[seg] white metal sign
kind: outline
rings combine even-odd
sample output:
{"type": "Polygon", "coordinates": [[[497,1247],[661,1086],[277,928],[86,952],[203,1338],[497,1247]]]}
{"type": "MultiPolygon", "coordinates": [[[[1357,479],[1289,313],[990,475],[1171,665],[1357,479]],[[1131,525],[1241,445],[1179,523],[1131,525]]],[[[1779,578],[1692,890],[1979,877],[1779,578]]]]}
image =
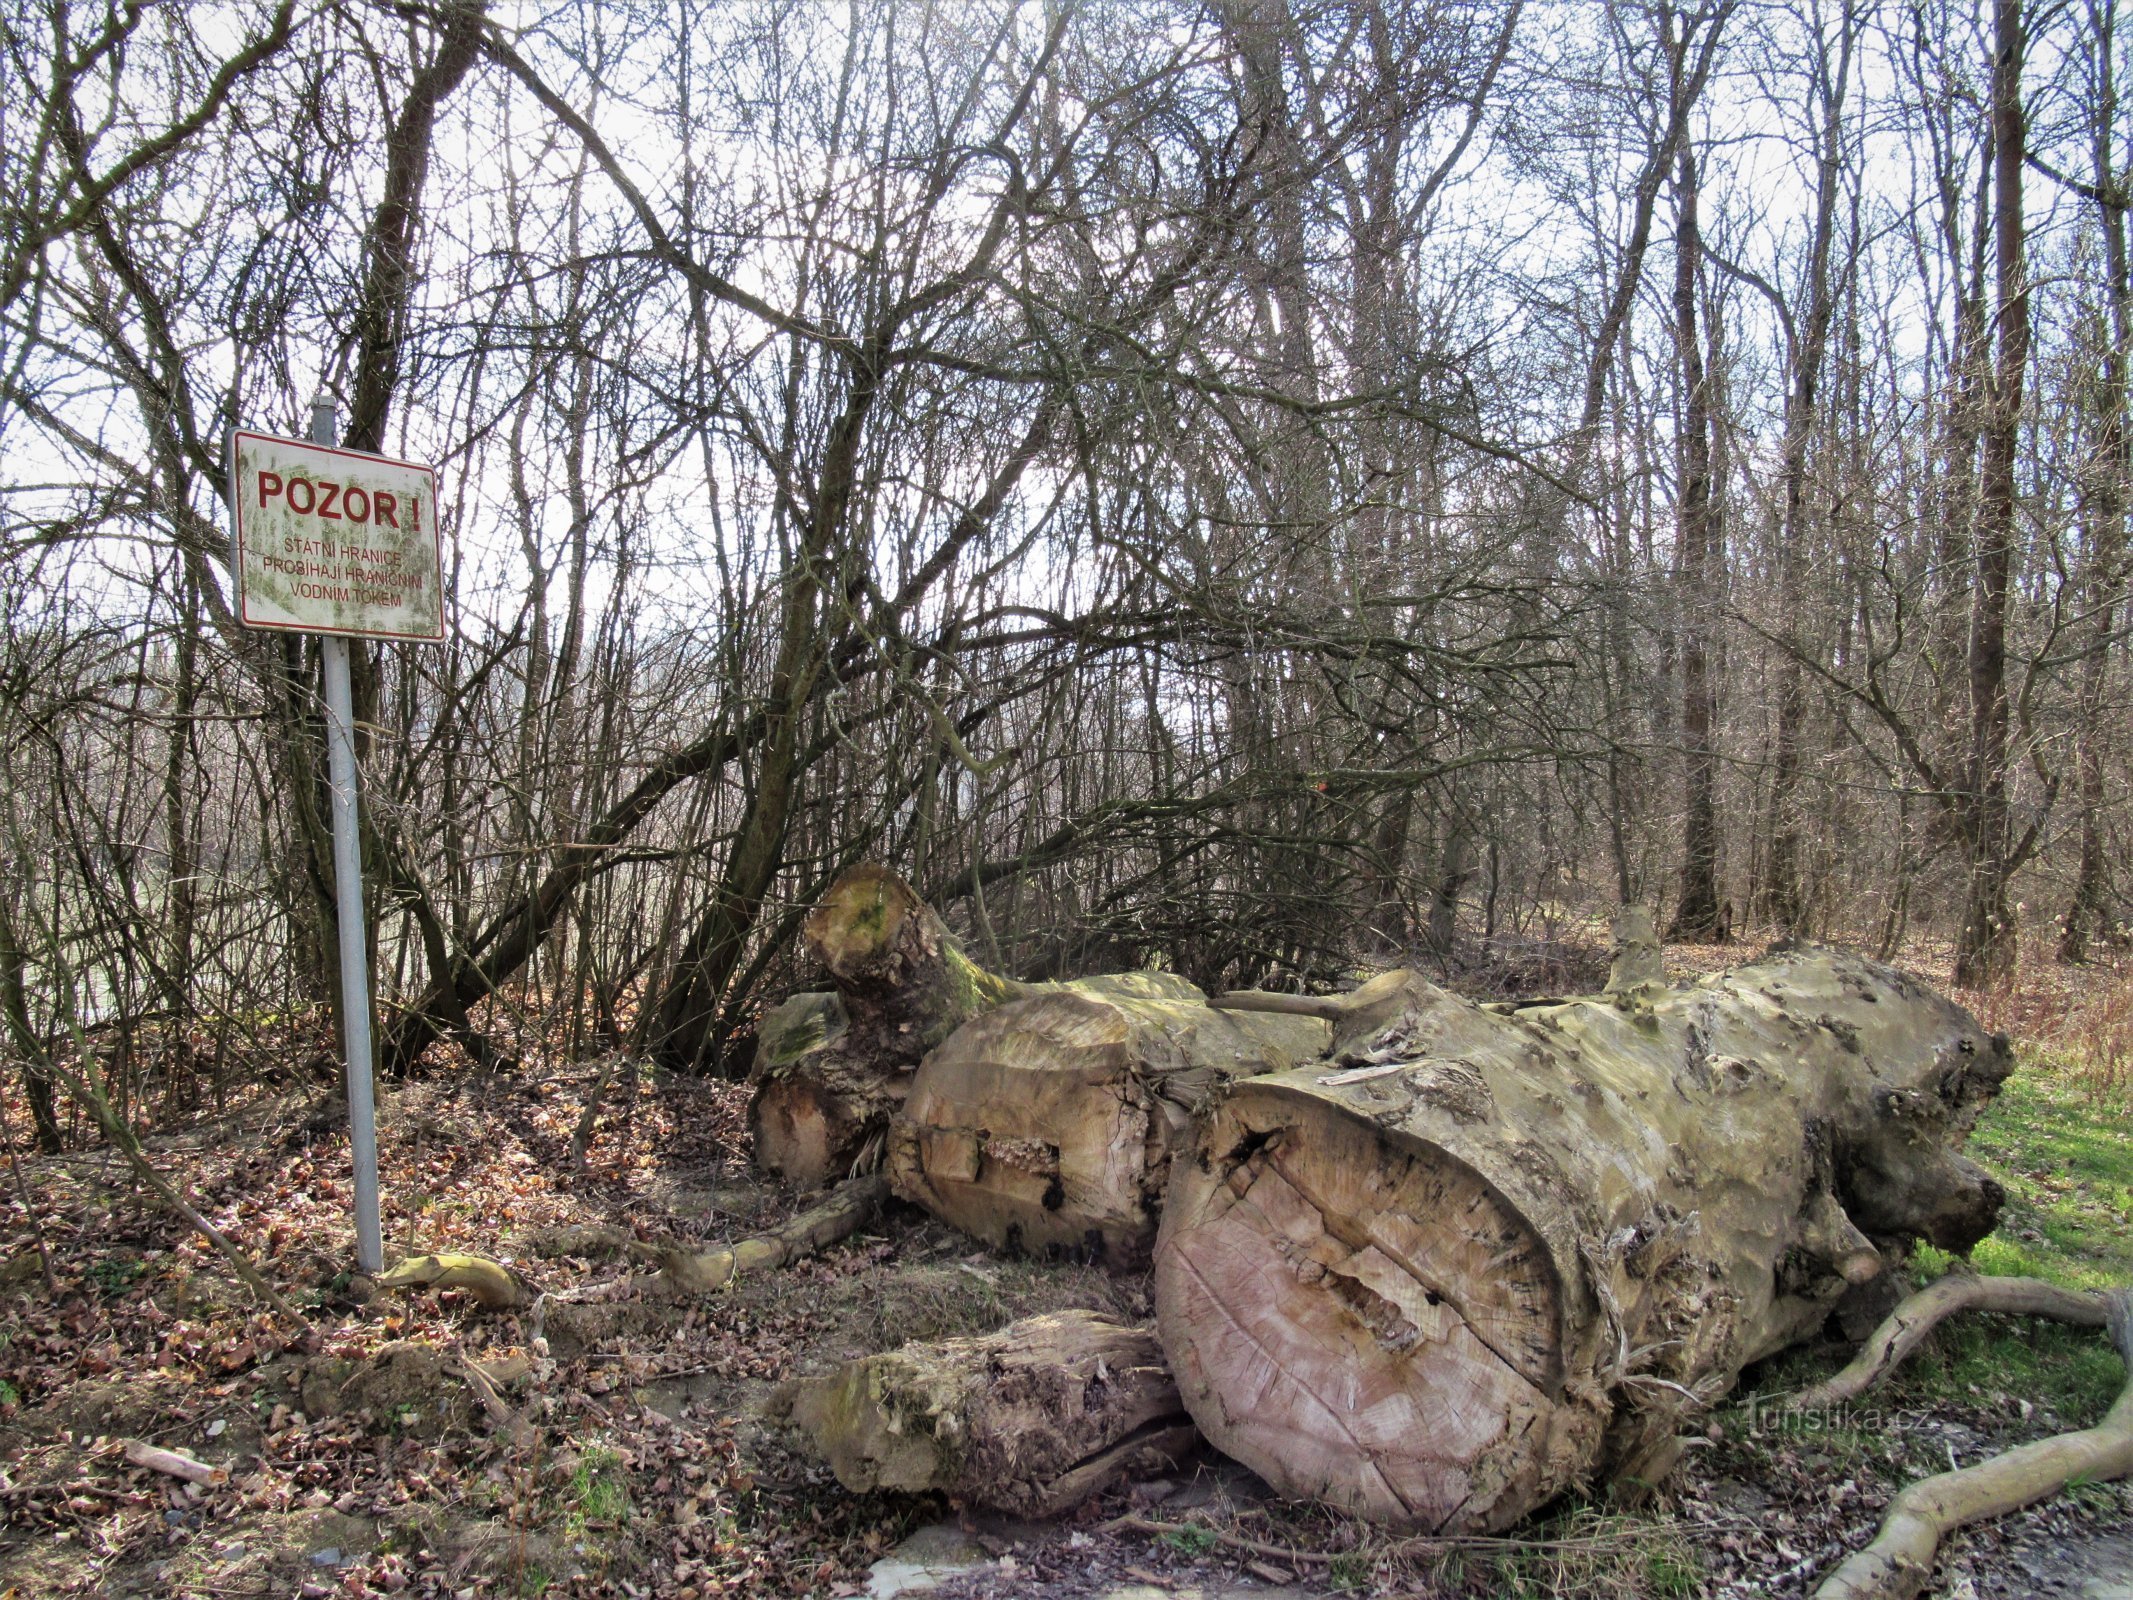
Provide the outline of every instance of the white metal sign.
{"type": "Polygon", "coordinates": [[[436,643],[445,637],[441,555],[437,536],[435,477],[431,469],[334,447],[334,407],[324,396],[313,403],[311,443],[235,429],[228,461],[238,613],[245,626],[319,633],[333,828],[333,859],[350,1119],[357,1260],[362,1271],[376,1274],[384,1264],[376,1147],[370,995],[359,825],[349,635],[436,643]]]}
{"type": "Polygon", "coordinates": [[[429,467],[239,429],[233,434],[230,464],[235,570],[242,622],[247,626],[406,640],[439,641],[445,637],[441,552],[437,534],[435,474],[429,467]]]}

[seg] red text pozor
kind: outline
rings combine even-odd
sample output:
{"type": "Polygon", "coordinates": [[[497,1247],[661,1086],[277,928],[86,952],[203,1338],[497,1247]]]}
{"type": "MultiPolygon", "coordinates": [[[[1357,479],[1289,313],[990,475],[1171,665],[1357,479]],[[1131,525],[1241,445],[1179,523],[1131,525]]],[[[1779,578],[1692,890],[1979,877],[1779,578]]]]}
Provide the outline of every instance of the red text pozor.
{"type": "MultiPolygon", "coordinates": [[[[401,498],[386,490],[367,490],[361,486],[297,477],[285,481],[280,474],[263,471],[257,475],[258,507],[263,510],[277,499],[298,515],[314,515],[323,520],[346,521],[400,529],[401,498]]],[[[407,502],[411,527],[419,521],[419,501],[407,502]]]]}

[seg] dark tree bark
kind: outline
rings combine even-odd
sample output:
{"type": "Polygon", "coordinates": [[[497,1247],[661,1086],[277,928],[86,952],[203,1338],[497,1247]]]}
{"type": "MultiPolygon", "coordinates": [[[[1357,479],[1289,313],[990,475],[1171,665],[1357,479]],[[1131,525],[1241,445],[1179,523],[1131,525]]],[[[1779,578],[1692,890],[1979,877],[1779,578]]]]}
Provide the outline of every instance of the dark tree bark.
{"type": "Polygon", "coordinates": [[[63,1139],[56,1115],[55,1083],[43,1040],[37,1035],[30,1017],[25,979],[26,956],[19,941],[11,911],[0,902],[0,1019],[21,1063],[21,1080],[39,1151],[55,1155],[63,1149],[63,1139]]]}
{"type": "Polygon", "coordinates": [[[2023,204],[2026,129],[2021,87],[2025,40],[2020,0],[1996,0],[1992,93],[1995,292],[1998,344],[1982,446],[1979,516],[1969,656],[1971,735],[1962,830],[1968,856],[1968,890],[1957,950],[1955,982],[1963,987],[1987,987],[2011,979],[2018,957],[2018,932],[2009,898],[2009,879],[2015,865],[2008,792],[2010,709],[2006,681],[2008,608],[2015,553],[2016,465],[2030,332],[2023,204]]]}
{"type": "Polygon", "coordinates": [[[2096,205],[2103,241],[2108,307],[2093,393],[2096,436],[2080,489],[2088,541],[2082,587],[2089,622],[2077,698],[2077,775],[2081,820],[2080,858],[2057,955],[2065,963],[2085,961],[2091,940],[2108,928],[2112,909],[2110,864],[2103,816],[2109,741],[2103,715],[2110,654],[2126,579],[2126,495],[2133,468],[2127,428],[2127,349],[2133,337],[2133,278],[2129,278],[2125,182],[2115,173],[2112,143],[2116,133],[2115,0],[2093,7],[2097,85],[2093,146],[2094,182],[2085,192],[2096,205]]]}
{"type": "Polygon", "coordinates": [[[1716,807],[1717,760],[1715,742],[1716,689],[1710,659],[1716,610],[1712,585],[1721,559],[1719,516],[1713,497],[1712,426],[1708,374],[1702,345],[1698,302],[1701,243],[1697,162],[1692,143],[1684,140],[1678,156],[1676,261],[1673,295],[1676,341],[1683,400],[1680,443],[1677,527],[1682,633],[1682,738],[1684,761],[1684,854],[1677,904],[1667,935],[1671,940],[1710,941],[1726,937],[1717,886],[1718,850],[1716,807]]]}

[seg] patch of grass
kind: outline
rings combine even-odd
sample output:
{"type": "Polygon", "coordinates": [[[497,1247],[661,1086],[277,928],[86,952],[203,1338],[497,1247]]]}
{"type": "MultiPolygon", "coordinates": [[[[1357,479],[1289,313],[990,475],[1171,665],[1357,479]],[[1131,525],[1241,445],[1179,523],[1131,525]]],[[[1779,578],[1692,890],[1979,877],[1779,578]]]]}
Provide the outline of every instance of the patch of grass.
{"type": "MultiPolygon", "coordinates": [[[[1967,1152],[2004,1184],[2009,1197],[1996,1231],[1973,1249],[1969,1263],[1983,1274],[2035,1278],[2087,1290],[2133,1283],[2133,1104],[2094,1094],[2086,1067],[2054,1049],[2024,1048],[2018,1069],[1980,1121],[1967,1152]]],[[[2072,1428],[2098,1420],[2124,1386],[2124,1371],[2110,1344],[2095,1331],[2034,1318],[1965,1314],[1946,1322],[1883,1388],[1860,1403],[1884,1412],[1949,1404],[1998,1410],[2025,1400],[2072,1428]]],[[[1754,1387],[1767,1396],[1791,1392],[1827,1374],[1838,1363],[1828,1355],[1795,1351],[1771,1360],[1752,1377],[1754,1387]]],[[[1840,1459],[1878,1448],[1871,1432],[1855,1440],[1825,1426],[1814,1443],[1840,1459]]],[[[1921,1245],[1912,1258],[1913,1277],[1928,1283],[1956,1266],[1955,1257],[1921,1245]]],[[[1770,1417],[1771,1426],[1790,1430],[1799,1419],[1770,1417]]]]}
{"type": "Polygon", "coordinates": [[[2114,1351],[2097,1331],[2043,1320],[1970,1313],[1945,1322],[1889,1383],[1889,1402],[1894,1405],[1931,1405],[1941,1401],[1997,1406],[2024,1399],[2053,1414],[2067,1427],[2090,1426],[2102,1417],[2125,1384],[2125,1372],[2114,1351]]]}
{"type": "Polygon", "coordinates": [[[1202,1557],[1217,1548],[1219,1541],[1212,1531],[1203,1527],[1187,1525],[1165,1530],[1159,1537],[1161,1543],[1180,1554],[1189,1557],[1202,1557]]]}
{"type": "Polygon", "coordinates": [[[629,1509],[628,1482],[618,1452],[605,1446],[590,1446],[580,1457],[571,1471],[572,1510],[566,1527],[574,1538],[588,1528],[620,1526],[627,1518],[629,1509]]]}
{"type": "Polygon", "coordinates": [[[1328,1580],[1335,1589],[1345,1591],[1357,1590],[1369,1586],[1373,1582],[1374,1564],[1370,1557],[1359,1551],[1336,1553],[1330,1560],[1327,1570],[1328,1580]]]}
{"type": "Polygon", "coordinates": [[[119,1296],[149,1272],[148,1263],[136,1257],[117,1256],[100,1259],[89,1265],[87,1276],[109,1298],[119,1296]]]}
{"type": "Polygon", "coordinates": [[[1644,1555],[1644,1575],[1647,1587],[1656,1595],[1668,1597],[1688,1596],[1701,1590],[1703,1576],[1702,1567],[1690,1550],[1661,1539],[1644,1555]]]}
{"type": "MultiPolygon", "coordinates": [[[[1979,1245],[1971,1258],[1981,1272],[2039,1277],[2073,1287],[2090,1288],[2133,1282],[2133,1097],[2092,1095],[2066,1057],[2046,1051],[2024,1051],[2021,1063],[1971,1137],[1969,1153],[2005,1184],[2010,1198],[1995,1234],[1979,1245]]],[[[1922,1251],[1920,1264],[1930,1277],[1947,1264],[1936,1252],[1922,1251]]]]}
{"type": "Polygon", "coordinates": [[[1704,1564],[1678,1520],[1649,1506],[1627,1511],[1574,1502],[1522,1525],[1506,1539],[1451,1544],[1425,1536],[1403,1537],[1322,1506],[1288,1505],[1269,1509],[1270,1522],[1252,1530],[1252,1537],[1299,1550],[1331,1551],[1324,1569],[1325,1587],[1343,1592],[1489,1596],[1491,1600],[1570,1600],[1665,1600],[1704,1593],[1708,1580],[1704,1564]]]}
{"type": "Polygon", "coordinates": [[[1702,1592],[1705,1572],[1695,1551],[1670,1523],[1645,1513],[1602,1511],[1589,1506],[1568,1509],[1533,1526],[1534,1547],[1495,1558],[1495,1571],[1502,1586],[1487,1592],[1510,1595],[1653,1598],[1660,1600],[1702,1592]]]}

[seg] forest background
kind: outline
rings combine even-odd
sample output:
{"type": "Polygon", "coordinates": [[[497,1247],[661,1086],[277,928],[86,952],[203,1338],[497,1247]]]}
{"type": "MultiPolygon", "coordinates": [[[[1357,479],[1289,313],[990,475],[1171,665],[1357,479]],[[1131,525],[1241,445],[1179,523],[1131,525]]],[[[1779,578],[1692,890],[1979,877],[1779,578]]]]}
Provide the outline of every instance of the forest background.
{"type": "Polygon", "coordinates": [[[1511,979],[1616,902],[1655,901],[1675,937],[1839,936],[1881,953],[1947,938],[1960,985],[2005,984],[2022,950],[2076,963],[2125,936],[2128,206],[2114,3],[1308,0],[482,6],[290,1],[217,7],[10,5],[0,26],[0,1007],[42,1143],[66,1140],[51,1064],[87,1028],[119,1109],[195,1103],[289,1064],[279,1023],[333,1006],[334,910],[315,641],[244,632],[228,585],[223,438],[233,425],[301,434],[315,396],[336,401],[344,443],[437,466],[453,604],[447,645],[357,650],[367,861],[386,1075],[462,1051],[493,1065],[539,1041],[727,1075],[746,1069],[754,1017],[797,983],[797,922],[827,881],[862,858],[903,870],[994,968],[1028,978],[1168,963],[1205,987],[1323,985],[1393,952],[1511,979]]]}

